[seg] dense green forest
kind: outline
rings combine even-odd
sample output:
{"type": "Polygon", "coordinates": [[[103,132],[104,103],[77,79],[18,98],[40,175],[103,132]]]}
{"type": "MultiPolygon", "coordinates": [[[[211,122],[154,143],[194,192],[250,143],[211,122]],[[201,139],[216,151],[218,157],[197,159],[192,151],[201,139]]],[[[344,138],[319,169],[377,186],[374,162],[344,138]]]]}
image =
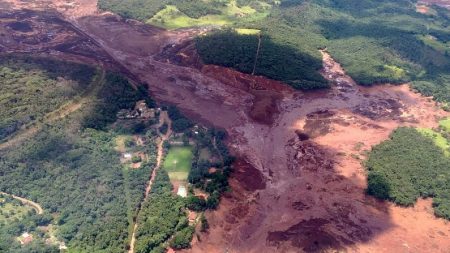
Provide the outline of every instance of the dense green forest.
{"type": "Polygon", "coordinates": [[[386,82],[398,83],[407,81],[432,80],[435,87],[446,83],[435,81],[440,78],[444,78],[449,73],[450,65],[450,59],[447,51],[439,50],[425,43],[422,36],[429,36],[444,45],[448,42],[449,28],[448,16],[437,13],[433,15],[426,15],[417,13],[413,2],[405,0],[398,1],[386,0],[381,1],[367,0],[348,0],[344,1],[330,0],[303,1],[298,0],[282,1],[280,8],[275,8],[267,19],[249,24],[240,24],[260,29],[279,43],[292,45],[299,50],[315,55],[318,48],[326,48],[331,54],[358,83],[365,85],[386,82]]]}
{"type": "MultiPolygon", "coordinates": [[[[115,151],[117,131],[107,125],[116,120],[116,112],[120,109],[134,107],[135,101],[148,96],[145,89],[135,89],[126,79],[116,74],[108,73],[102,85],[86,108],[52,124],[43,124],[37,134],[18,146],[0,151],[0,190],[9,193],[24,197],[39,203],[46,212],[42,215],[31,215],[22,220],[16,219],[0,227],[0,252],[50,252],[51,247],[44,246],[39,226],[46,226],[50,224],[56,227],[56,236],[60,241],[64,241],[69,248],[77,252],[124,252],[128,246],[130,234],[130,224],[136,216],[136,210],[143,198],[149,174],[155,163],[155,148],[153,132],[149,131],[147,135],[148,142],[145,148],[150,155],[148,160],[137,170],[128,170],[119,161],[120,155],[115,151]],[[15,237],[24,232],[34,233],[36,239],[25,247],[21,247],[15,237]]],[[[51,81],[61,76],[67,78],[74,74],[79,77],[71,79],[79,82],[69,81],[69,87],[87,87],[96,71],[89,67],[37,59],[25,60],[19,58],[7,60],[18,64],[12,66],[18,69],[20,74],[29,68],[31,78],[35,72],[45,77],[34,81],[37,88],[45,84],[63,86],[66,82],[51,81]],[[49,72],[42,72],[46,68],[49,72]]],[[[22,78],[17,82],[17,75],[2,75],[6,83],[20,86],[22,78]]],[[[55,101],[63,101],[65,94],[55,93],[55,101]]],[[[7,104],[5,111],[15,110],[15,104],[7,104]]],[[[24,80],[30,77],[24,72],[24,80]]]]}
{"type": "Polygon", "coordinates": [[[430,138],[413,128],[399,128],[392,133],[390,139],[373,148],[366,163],[368,170],[368,184],[367,193],[382,199],[388,199],[398,204],[408,206],[414,204],[418,197],[433,197],[433,205],[436,215],[450,220],[450,158],[444,154],[444,150],[440,147],[436,145],[432,138],[430,138]]]}
{"type": "Polygon", "coordinates": [[[233,68],[245,73],[267,76],[272,79],[284,81],[296,88],[305,89],[324,88],[329,86],[326,81],[318,72],[322,67],[322,62],[319,60],[301,52],[290,46],[275,43],[271,38],[257,35],[242,35],[231,30],[226,31],[221,31],[204,36],[199,37],[196,42],[198,53],[206,64],[211,64],[220,65],[233,68]],[[260,49],[258,50],[259,39],[261,39],[260,49]]]}
{"type": "MultiPolygon", "coordinates": [[[[450,15],[448,10],[433,5],[428,14],[417,13],[414,1],[408,0],[297,0],[265,1],[245,0],[177,1],[129,0],[123,1],[103,0],[98,4],[101,8],[114,11],[123,15],[145,21],[149,19],[169,4],[174,5],[192,18],[196,18],[222,8],[223,4],[230,6],[236,3],[240,13],[226,22],[215,20],[217,25],[225,25],[236,28],[253,28],[261,31],[262,43],[261,57],[257,59],[256,73],[287,82],[298,88],[321,88],[326,86],[317,73],[320,66],[321,56],[317,49],[326,48],[331,54],[357,82],[363,85],[370,85],[376,83],[400,83],[412,81],[412,86],[423,94],[433,96],[439,101],[450,102],[450,27],[450,15]]],[[[256,54],[257,40],[256,36],[240,36],[220,32],[197,40],[200,54],[205,62],[232,67],[247,73],[251,73],[256,54]]],[[[191,26],[195,24],[177,18],[176,26],[191,26]]],[[[170,20],[172,14],[168,12],[157,17],[168,15],[165,21],[170,20]]],[[[200,22],[194,25],[206,25],[211,24],[200,22]]]]}
{"type": "Polygon", "coordinates": [[[190,242],[192,238],[194,230],[189,224],[186,215],[185,201],[180,197],[172,194],[172,185],[166,171],[162,169],[158,171],[150,196],[143,205],[137,221],[139,225],[136,234],[136,253],[159,252],[164,252],[167,247],[167,241],[169,241],[170,246],[174,248],[186,248],[190,246],[190,242]]]}
{"type": "Polygon", "coordinates": [[[15,55],[13,56],[4,56],[0,57],[0,108],[0,141],[18,130],[29,123],[41,118],[46,114],[56,109],[69,100],[77,96],[90,85],[95,74],[95,69],[84,65],[72,63],[62,64],[56,60],[15,55]]]}

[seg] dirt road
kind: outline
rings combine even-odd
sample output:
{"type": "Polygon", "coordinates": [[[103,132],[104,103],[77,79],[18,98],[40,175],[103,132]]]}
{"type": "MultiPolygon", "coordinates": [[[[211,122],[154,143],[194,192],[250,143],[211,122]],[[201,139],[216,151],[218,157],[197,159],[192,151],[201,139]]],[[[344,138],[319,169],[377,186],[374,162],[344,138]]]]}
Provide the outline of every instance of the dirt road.
{"type": "MultiPolygon", "coordinates": [[[[161,164],[164,154],[164,142],[169,139],[169,138],[172,133],[172,122],[169,117],[166,110],[160,113],[160,122],[158,128],[158,132],[161,138],[158,144],[157,151],[157,162],[155,168],[153,168],[152,172],[146,187],[145,194],[143,201],[147,200],[157,173],[161,166],[161,164]],[[165,122],[168,126],[166,134],[160,134],[159,129],[165,122]]],[[[129,253],[134,253],[134,246],[136,242],[136,233],[138,226],[137,221],[134,225],[131,239],[129,253]]]]}
{"type": "Polygon", "coordinates": [[[31,207],[35,210],[37,214],[43,214],[44,211],[42,207],[37,203],[27,199],[11,194],[6,193],[4,192],[0,192],[0,196],[1,195],[9,196],[20,201],[25,205],[27,205],[31,207]]]}
{"type": "MultiPolygon", "coordinates": [[[[226,129],[229,134],[229,146],[240,159],[230,180],[232,191],[224,197],[218,210],[207,214],[211,229],[188,251],[195,252],[315,252],[333,251],[364,252],[450,252],[450,227],[446,221],[434,217],[430,200],[420,200],[414,208],[402,208],[386,202],[381,202],[365,195],[366,177],[362,162],[365,152],[388,137],[392,130],[400,126],[436,127],[438,118],[450,115],[438,108],[434,102],[411,91],[407,85],[383,85],[367,88],[358,86],[331,57],[327,52],[323,52],[324,65],[323,74],[332,84],[332,89],[312,92],[296,91],[281,83],[216,66],[203,66],[198,61],[194,49],[187,42],[200,31],[194,29],[167,31],[124,20],[108,14],[97,14],[94,3],[75,0],[82,8],[57,9],[74,25],[111,57],[135,77],[149,84],[152,95],[159,101],[176,104],[181,110],[197,120],[226,129]]],[[[29,2],[16,1],[18,5],[33,8],[29,2]]],[[[55,7],[62,2],[54,0],[55,7]]]]}

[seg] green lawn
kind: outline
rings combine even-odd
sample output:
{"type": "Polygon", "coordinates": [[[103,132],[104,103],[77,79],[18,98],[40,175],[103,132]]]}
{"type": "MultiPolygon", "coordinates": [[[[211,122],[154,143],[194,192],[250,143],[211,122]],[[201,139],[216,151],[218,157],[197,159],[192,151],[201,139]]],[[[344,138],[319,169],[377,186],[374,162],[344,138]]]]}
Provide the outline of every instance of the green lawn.
{"type": "Polygon", "coordinates": [[[168,173],[171,180],[187,180],[188,175],[191,168],[192,163],[193,155],[192,147],[174,147],[170,148],[164,162],[163,167],[168,173]]]}

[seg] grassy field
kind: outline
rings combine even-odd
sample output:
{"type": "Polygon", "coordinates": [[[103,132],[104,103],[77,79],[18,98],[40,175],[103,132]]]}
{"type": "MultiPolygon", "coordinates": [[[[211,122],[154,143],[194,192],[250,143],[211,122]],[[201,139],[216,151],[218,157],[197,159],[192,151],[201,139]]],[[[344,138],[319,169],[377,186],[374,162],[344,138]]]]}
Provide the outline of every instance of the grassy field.
{"type": "Polygon", "coordinates": [[[238,34],[243,35],[259,35],[261,32],[261,30],[257,29],[241,28],[236,28],[235,30],[238,34]]]}
{"type": "Polygon", "coordinates": [[[265,18],[269,13],[271,6],[266,4],[266,9],[262,11],[258,11],[249,6],[238,6],[235,0],[232,0],[220,9],[220,14],[213,14],[202,16],[198,18],[190,17],[181,11],[174,5],[168,5],[147,21],[147,23],[169,29],[174,29],[186,27],[207,26],[217,26],[230,25],[239,20],[245,20],[249,19],[256,20],[265,18]]]}
{"type": "Polygon", "coordinates": [[[168,173],[171,180],[177,180],[182,181],[187,180],[189,172],[191,168],[192,164],[193,154],[192,147],[172,147],[169,151],[164,162],[163,167],[168,173]]]}
{"type": "Polygon", "coordinates": [[[439,123],[440,127],[445,131],[449,133],[450,133],[450,118],[446,118],[448,119],[441,120],[439,123]]]}
{"type": "Polygon", "coordinates": [[[432,139],[436,146],[440,147],[444,152],[446,156],[450,156],[450,144],[448,141],[442,134],[431,129],[421,128],[420,128],[416,130],[420,133],[424,136],[432,139]]]}

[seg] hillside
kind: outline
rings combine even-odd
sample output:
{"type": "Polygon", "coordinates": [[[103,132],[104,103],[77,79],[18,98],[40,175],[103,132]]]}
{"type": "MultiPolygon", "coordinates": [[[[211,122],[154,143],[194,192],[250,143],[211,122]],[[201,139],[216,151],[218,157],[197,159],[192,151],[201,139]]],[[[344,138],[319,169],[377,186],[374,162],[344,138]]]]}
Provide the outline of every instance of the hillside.
{"type": "MultiPolygon", "coordinates": [[[[362,85],[371,85],[375,83],[402,83],[412,81],[414,88],[427,96],[434,96],[437,101],[448,102],[450,58],[449,37],[449,16],[447,11],[439,8],[424,14],[418,13],[413,2],[407,0],[397,1],[335,1],[329,0],[311,1],[293,0],[277,2],[247,1],[176,1],[175,5],[159,1],[131,0],[117,2],[104,0],[99,2],[99,8],[114,11],[126,17],[138,19],[153,24],[153,20],[161,20],[163,26],[177,21],[180,27],[188,27],[200,25],[225,25],[229,27],[258,29],[262,33],[258,35],[235,35],[223,33],[208,35],[197,42],[198,51],[205,63],[233,67],[246,73],[253,73],[284,81],[299,89],[322,88],[327,86],[317,73],[320,69],[320,56],[317,50],[325,47],[342,65],[349,75],[362,85]],[[209,23],[178,22],[178,14],[198,19],[223,14],[231,5],[242,9],[227,22],[209,23]],[[262,38],[261,52],[256,56],[258,45],[258,37],[262,38]],[[261,16],[259,11],[269,11],[270,15],[261,16]],[[178,9],[169,11],[167,5],[178,9]],[[122,7],[127,10],[126,15],[121,11],[122,7]],[[145,9],[146,16],[139,14],[145,9]],[[146,7],[137,9],[141,4],[146,7]],[[256,72],[252,71],[255,64],[256,72]],[[201,9],[205,12],[195,12],[201,9]]],[[[168,28],[177,28],[169,24],[168,28]]]]}

